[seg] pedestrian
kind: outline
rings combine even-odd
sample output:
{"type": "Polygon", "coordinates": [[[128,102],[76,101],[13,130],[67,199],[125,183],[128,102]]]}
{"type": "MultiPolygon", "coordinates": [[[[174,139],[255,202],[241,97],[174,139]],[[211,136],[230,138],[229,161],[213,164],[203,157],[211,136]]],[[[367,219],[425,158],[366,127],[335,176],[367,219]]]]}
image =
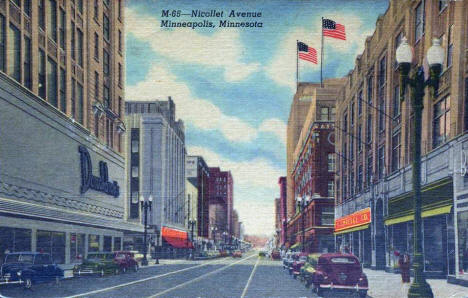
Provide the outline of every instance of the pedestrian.
{"type": "Polygon", "coordinates": [[[410,256],[405,252],[404,254],[400,254],[399,257],[399,265],[403,283],[409,283],[410,281],[410,256]]]}

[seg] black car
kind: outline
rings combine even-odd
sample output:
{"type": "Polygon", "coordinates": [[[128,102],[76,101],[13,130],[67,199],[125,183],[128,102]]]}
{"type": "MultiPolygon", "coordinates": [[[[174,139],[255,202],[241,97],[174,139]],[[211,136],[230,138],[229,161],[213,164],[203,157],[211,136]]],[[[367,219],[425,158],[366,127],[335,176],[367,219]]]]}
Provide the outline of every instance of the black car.
{"type": "Polygon", "coordinates": [[[0,285],[5,284],[24,284],[24,288],[31,288],[33,283],[50,281],[54,280],[58,281],[59,279],[63,278],[64,274],[63,270],[53,263],[50,254],[31,252],[18,252],[7,254],[0,270],[0,285]]]}

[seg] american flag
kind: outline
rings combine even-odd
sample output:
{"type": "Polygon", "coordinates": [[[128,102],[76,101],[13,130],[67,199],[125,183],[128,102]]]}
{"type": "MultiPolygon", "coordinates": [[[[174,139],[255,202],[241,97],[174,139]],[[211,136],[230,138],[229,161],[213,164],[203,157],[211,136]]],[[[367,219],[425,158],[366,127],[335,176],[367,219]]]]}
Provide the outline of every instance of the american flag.
{"type": "Polygon", "coordinates": [[[306,44],[302,42],[298,42],[297,45],[299,54],[299,58],[313,63],[316,64],[317,64],[317,51],[313,48],[310,47],[306,44]]]}
{"type": "Polygon", "coordinates": [[[338,39],[345,40],[346,40],[345,27],[344,25],[339,24],[332,20],[328,19],[324,19],[323,18],[322,23],[323,36],[326,36],[338,39]]]}

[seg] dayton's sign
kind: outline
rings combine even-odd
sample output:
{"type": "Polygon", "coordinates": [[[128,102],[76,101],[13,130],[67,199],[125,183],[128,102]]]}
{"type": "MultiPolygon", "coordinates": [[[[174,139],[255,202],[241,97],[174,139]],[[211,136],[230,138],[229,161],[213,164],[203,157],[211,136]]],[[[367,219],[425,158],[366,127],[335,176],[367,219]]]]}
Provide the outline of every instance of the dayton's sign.
{"type": "Polygon", "coordinates": [[[347,216],[345,216],[335,220],[335,232],[342,230],[348,229],[354,227],[360,226],[371,222],[371,210],[370,208],[366,208],[351,214],[347,216]]]}
{"type": "Polygon", "coordinates": [[[90,155],[86,147],[82,146],[79,146],[80,159],[81,167],[81,182],[80,193],[83,194],[90,189],[106,193],[115,197],[118,197],[120,193],[119,191],[119,187],[116,181],[110,182],[108,178],[108,172],[107,163],[103,161],[99,161],[99,177],[92,175],[92,165],[90,155]]]}

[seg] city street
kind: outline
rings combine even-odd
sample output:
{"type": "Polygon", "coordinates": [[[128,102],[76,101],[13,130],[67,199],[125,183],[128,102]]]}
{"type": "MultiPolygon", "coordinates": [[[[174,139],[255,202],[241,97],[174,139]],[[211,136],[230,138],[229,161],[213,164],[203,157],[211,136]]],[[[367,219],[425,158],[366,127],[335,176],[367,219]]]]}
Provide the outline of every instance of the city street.
{"type": "MultiPolygon", "coordinates": [[[[310,289],[306,289],[299,281],[295,280],[284,271],[279,261],[272,261],[267,258],[259,258],[257,252],[249,252],[240,259],[230,257],[219,259],[200,261],[172,260],[162,260],[161,264],[140,269],[137,273],[132,272],[115,276],[74,278],[61,281],[58,285],[54,283],[40,284],[34,285],[33,290],[25,290],[21,287],[11,286],[0,288],[0,292],[3,297],[316,297],[310,289]]],[[[368,297],[406,297],[405,293],[406,289],[401,284],[399,275],[386,273],[381,271],[366,270],[370,283],[370,289],[368,297]]],[[[466,288],[447,284],[445,280],[430,280],[436,297],[467,297],[466,288]]],[[[326,293],[326,297],[336,297],[336,293],[332,296],[326,293]]],[[[341,295],[342,298],[350,295],[341,295]]]]}

